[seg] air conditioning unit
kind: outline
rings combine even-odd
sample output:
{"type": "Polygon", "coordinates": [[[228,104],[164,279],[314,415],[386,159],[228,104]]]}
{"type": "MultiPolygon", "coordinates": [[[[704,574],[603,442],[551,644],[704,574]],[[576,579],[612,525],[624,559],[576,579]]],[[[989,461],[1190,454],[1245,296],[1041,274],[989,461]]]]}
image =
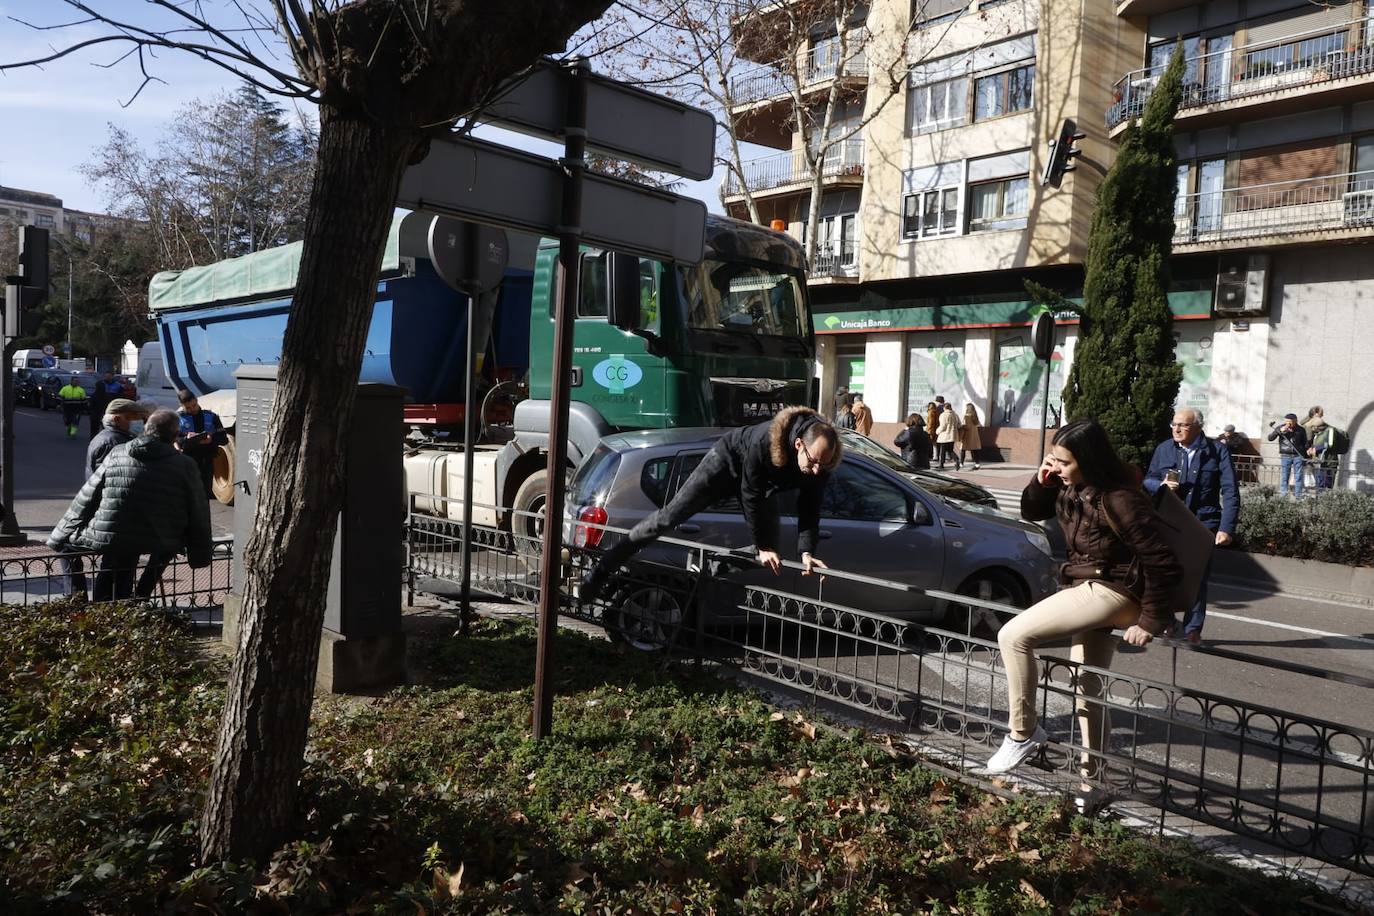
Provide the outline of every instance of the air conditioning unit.
{"type": "Polygon", "coordinates": [[[1214,314],[1219,317],[1245,317],[1265,314],[1267,310],[1267,276],[1269,265],[1269,254],[1235,254],[1222,256],[1219,261],[1214,308],[1214,314]]]}

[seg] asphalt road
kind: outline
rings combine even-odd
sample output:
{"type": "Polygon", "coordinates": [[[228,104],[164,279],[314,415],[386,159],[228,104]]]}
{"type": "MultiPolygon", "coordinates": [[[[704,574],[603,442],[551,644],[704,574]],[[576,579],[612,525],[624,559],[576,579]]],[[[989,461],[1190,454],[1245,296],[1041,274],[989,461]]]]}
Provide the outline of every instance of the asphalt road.
{"type": "MultiPolygon", "coordinates": [[[[89,440],[84,417],[79,437],[68,439],[59,410],[45,411],[28,407],[17,407],[15,411],[15,513],[20,529],[33,541],[42,542],[60,518],[85,480],[84,471],[85,453],[89,440]]],[[[232,535],[233,510],[211,499],[210,503],[213,534],[232,535]]]]}

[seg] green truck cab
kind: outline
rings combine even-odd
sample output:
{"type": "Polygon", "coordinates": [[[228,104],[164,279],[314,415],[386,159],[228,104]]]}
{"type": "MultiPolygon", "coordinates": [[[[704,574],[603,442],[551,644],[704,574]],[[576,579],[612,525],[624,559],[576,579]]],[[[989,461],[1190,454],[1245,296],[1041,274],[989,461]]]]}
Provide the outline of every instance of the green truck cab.
{"type": "MultiPolygon", "coordinates": [[[[766,419],[785,406],[811,403],[815,352],[802,248],[784,233],[723,217],[707,216],[705,259],[698,265],[663,263],[615,252],[582,249],[579,299],[575,315],[568,459],[574,468],[604,434],[631,429],[743,425],[766,419]]],[[[515,406],[513,443],[498,460],[496,477],[503,482],[501,504],[526,512],[540,511],[546,482],[543,471],[549,426],[558,245],[547,239],[537,251],[533,280],[530,340],[530,398],[515,406]]]]}

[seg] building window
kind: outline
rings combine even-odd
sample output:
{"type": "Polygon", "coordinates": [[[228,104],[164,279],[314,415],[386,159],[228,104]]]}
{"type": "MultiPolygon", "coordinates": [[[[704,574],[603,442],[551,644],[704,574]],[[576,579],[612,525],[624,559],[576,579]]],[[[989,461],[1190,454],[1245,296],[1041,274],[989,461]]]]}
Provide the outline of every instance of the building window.
{"type": "Polygon", "coordinates": [[[38,213],[35,217],[35,225],[41,228],[55,228],[55,222],[54,218],[51,214],[43,213],[38,213]]]}
{"type": "Polygon", "coordinates": [[[969,0],[913,0],[914,17],[917,28],[924,28],[941,23],[948,22],[962,14],[969,5],[969,0]]]}
{"type": "Polygon", "coordinates": [[[975,79],[974,99],[974,121],[1027,110],[1033,106],[1033,88],[1036,66],[1032,63],[975,79]]]}
{"type": "Polygon", "coordinates": [[[952,235],[958,233],[959,188],[955,186],[928,190],[906,195],[903,200],[903,237],[910,239],[952,235]]]}
{"type": "Polygon", "coordinates": [[[908,112],[907,135],[911,136],[945,129],[963,124],[966,119],[968,80],[960,78],[911,87],[908,91],[908,112]]]}
{"type": "Polygon", "coordinates": [[[1023,228],[1029,209],[1029,180],[1027,176],[1020,176],[971,185],[969,189],[969,232],[1023,228]]]}

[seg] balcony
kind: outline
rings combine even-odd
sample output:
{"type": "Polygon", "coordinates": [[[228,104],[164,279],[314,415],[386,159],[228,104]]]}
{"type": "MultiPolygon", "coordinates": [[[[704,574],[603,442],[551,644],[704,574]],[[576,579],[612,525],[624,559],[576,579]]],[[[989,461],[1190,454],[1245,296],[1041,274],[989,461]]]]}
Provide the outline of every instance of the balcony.
{"type": "Polygon", "coordinates": [[[1263,238],[1267,244],[1298,243],[1350,236],[1364,237],[1374,231],[1374,172],[1366,171],[1255,185],[1182,195],[1176,201],[1174,245],[1191,249],[1232,247],[1225,244],[1238,239],[1263,238]]]}
{"type": "MultiPolygon", "coordinates": [[[[806,189],[812,178],[812,171],[802,150],[794,150],[784,154],[764,157],[743,163],[744,177],[742,187],[738,176],[732,175],[727,177],[724,188],[725,197],[742,196],[747,188],[750,193],[756,194],[783,189],[789,192],[806,189]]],[[[826,155],[821,166],[821,178],[826,185],[862,183],[864,172],[863,140],[849,139],[835,144],[826,155]]]]}
{"type": "MultiPolygon", "coordinates": [[[[1374,46],[1357,45],[1361,22],[1353,21],[1339,25],[1187,58],[1179,120],[1187,119],[1215,106],[1265,96],[1291,98],[1298,104],[1315,91],[1325,92],[1350,85],[1353,78],[1374,74],[1374,46]]],[[[1113,88],[1114,103],[1108,110],[1106,121],[1110,130],[1140,116],[1162,73],[1162,67],[1138,69],[1119,79],[1113,88]]]]}
{"type": "Polygon", "coordinates": [[[856,244],[852,239],[835,242],[827,242],[819,245],[809,272],[811,280],[854,281],[858,280],[856,244]]]}
{"type": "MultiPolygon", "coordinates": [[[[868,37],[866,31],[859,31],[850,35],[847,48],[850,58],[846,61],[841,60],[838,45],[832,41],[823,43],[811,49],[803,60],[799,74],[802,93],[811,91],[838,77],[867,79],[868,69],[865,47],[868,37]]],[[[753,68],[731,81],[732,98],[736,107],[791,94],[794,88],[790,60],[784,59],[765,66],[753,68]]]]}

